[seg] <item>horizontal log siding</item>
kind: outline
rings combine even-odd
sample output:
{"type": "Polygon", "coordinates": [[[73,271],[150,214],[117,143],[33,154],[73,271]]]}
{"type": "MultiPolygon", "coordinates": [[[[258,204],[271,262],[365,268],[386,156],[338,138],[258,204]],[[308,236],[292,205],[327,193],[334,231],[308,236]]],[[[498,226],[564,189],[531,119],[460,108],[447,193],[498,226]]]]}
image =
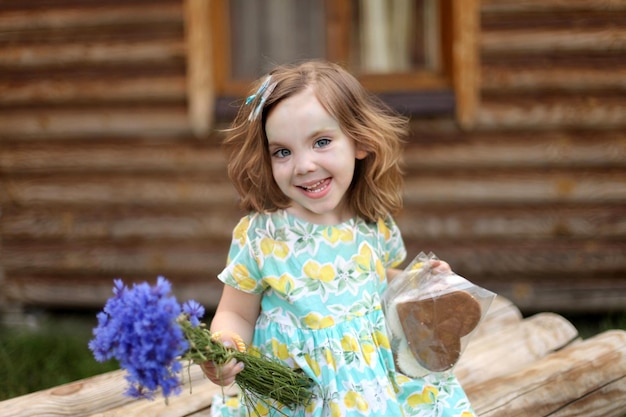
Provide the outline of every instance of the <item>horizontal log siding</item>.
{"type": "MultiPolygon", "coordinates": [[[[215,306],[221,289],[215,276],[224,265],[233,226],[241,215],[233,188],[228,181],[218,131],[205,140],[194,139],[188,122],[182,1],[58,1],[4,2],[0,11],[0,43],[0,228],[2,248],[2,295],[5,306],[22,305],[99,307],[110,294],[112,279],[154,280],[158,274],[171,278],[178,295],[215,306]]],[[[481,92],[475,129],[468,133],[446,117],[415,120],[405,153],[405,207],[398,217],[411,257],[420,251],[431,251],[450,262],[459,273],[510,298],[525,311],[603,311],[626,306],[626,156],[623,35],[624,3],[607,1],[482,1],[480,38],[481,92]]]]}

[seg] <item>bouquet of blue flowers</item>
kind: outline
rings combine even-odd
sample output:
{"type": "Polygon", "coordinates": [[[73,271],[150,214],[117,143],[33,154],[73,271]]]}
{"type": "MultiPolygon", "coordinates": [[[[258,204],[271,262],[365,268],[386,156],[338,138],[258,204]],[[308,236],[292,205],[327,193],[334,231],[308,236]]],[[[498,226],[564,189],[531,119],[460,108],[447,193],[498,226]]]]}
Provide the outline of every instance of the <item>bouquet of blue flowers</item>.
{"type": "Polygon", "coordinates": [[[236,380],[245,398],[259,398],[270,403],[276,401],[290,407],[308,404],[312,396],[312,380],[301,371],[297,371],[275,360],[261,355],[258,351],[250,350],[242,352],[226,347],[214,337],[200,320],[204,314],[204,309],[197,301],[189,300],[181,306],[171,294],[171,285],[164,277],[158,277],[156,286],[151,286],[147,283],[135,284],[130,289],[119,279],[114,281],[113,295],[106,303],[102,312],[97,315],[98,325],[93,331],[94,337],[88,344],[97,361],[103,362],[115,358],[127,373],[126,378],[129,384],[126,394],[133,397],[153,399],[159,389],[165,398],[180,394],[182,384],[180,376],[182,369],[181,359],[198,365],[210,360],[219,365],[227,362],[233,358],[244,363],[244,370],[237,375],[236,380]]]}

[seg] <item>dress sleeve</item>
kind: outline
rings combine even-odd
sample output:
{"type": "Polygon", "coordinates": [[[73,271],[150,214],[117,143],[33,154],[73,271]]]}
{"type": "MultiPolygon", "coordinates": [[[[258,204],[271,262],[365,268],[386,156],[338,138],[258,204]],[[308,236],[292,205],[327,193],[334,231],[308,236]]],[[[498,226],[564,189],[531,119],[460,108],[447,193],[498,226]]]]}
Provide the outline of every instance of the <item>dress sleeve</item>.
{"type": "Polygon", "coordinates": [[[392,216],[388,215],[385,219],[378,220],[379,237],[384,253],[384,264],[385,268],[393,268],[398,266],[405,260],[407,253],[400,230],[392,216]]]}
{"type": "Polygon", "coordinates": [[[231,244],[228,255],[227,264],[224,270],[218,274],[218,279],[225,284],[247,293],[251,293],[258,294],[264,291],[262,276],[256,256],[253,249],[254,239],[252,235],[254,218],[251,214],[241,219],[233,231],[231,244]]]}

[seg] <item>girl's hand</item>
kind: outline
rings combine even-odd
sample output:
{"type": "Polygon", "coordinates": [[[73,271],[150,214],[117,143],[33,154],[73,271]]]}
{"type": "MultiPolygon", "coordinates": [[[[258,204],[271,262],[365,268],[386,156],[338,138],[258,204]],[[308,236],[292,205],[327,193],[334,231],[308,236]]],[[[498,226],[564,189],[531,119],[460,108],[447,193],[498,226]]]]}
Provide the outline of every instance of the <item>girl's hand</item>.
{"type": "Polygon", "coordinates": [[[450,266],[447,262],[440,260],[432,260],[431,263],[431,267],[434,272],[443,273],[448,273],[452,271],[450,266]]]}
{"type": "MultiPolygon", "coordinates": [[[[221,386],[227,386],[233,384],[237,374],[243,370],[244,364],[233,358],[228,362],[222,365],[218,365],[211,361],[208,361],[202,364],[201,367],[205,375],[214,383],[221,386]]],[[[212,338],[221,341],[226,348],[233,349],[243,352],[246,350],[245,345],[239,336],[235,334],[230,334],[224,335],[220,332],[214,332],[212,338]]]]}

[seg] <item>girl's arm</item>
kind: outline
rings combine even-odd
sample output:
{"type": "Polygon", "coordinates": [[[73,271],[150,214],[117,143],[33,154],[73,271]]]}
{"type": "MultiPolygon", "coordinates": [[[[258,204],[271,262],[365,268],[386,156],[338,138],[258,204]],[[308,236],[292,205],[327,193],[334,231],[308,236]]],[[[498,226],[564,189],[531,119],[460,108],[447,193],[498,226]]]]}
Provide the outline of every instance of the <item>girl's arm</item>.
{"type": "MultiPolygon", "coordinates": [[[[224,345],[237,349],[238,336],[247,345],[251,343],[254,331],[254,327],[260,310],[261,295],[244,292],[225,284],[224,289],[210,328],[213,334],[218,334],[224,345]]],[[[216,366],[211,362],[206,362],[202,367],[204,372],[211,381],[219,385],[226,386],[233,383],[236,375],[243,369],[243,364],[237,363],[234,359],[221,367],[216,366]]]]}

